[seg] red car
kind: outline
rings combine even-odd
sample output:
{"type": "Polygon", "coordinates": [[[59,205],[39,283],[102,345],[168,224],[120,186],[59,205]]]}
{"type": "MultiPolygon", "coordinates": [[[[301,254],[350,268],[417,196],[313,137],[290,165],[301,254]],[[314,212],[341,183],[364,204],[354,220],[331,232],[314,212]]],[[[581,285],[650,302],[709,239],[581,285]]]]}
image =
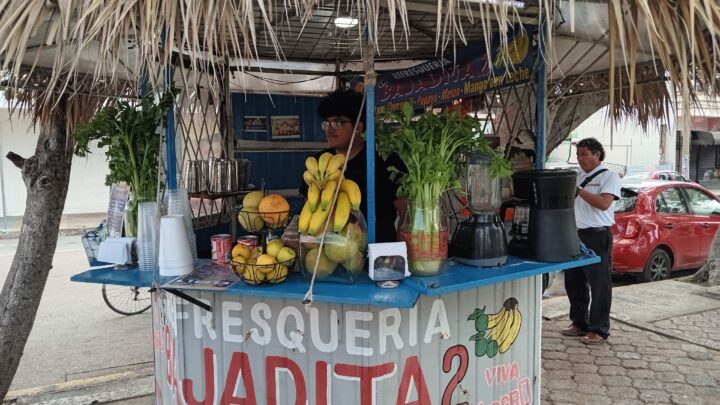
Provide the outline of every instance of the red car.
{"type": "Polygon", "coordinates": [[[624,176],[623,179],[625,181],[633,180],[631,181],[652,180],[666,180],[689,181],[679,173],[675,171],[667,170],[655,170],[657,171],[635,172],[629,173],[624,176]]]}
{"type": "Polygon", "coordinates": [[[620,273],[635,273],[639,281],[654,281],[668,278],[671,270],[698,268],[703,265],[720,222],[720,198],[696,183],[672,181],[654,181],[635,184],[623,184],[621,191],[621,199],[615,202],[615,224],[612,228],[613,240],[613,271],[620,273]]]}

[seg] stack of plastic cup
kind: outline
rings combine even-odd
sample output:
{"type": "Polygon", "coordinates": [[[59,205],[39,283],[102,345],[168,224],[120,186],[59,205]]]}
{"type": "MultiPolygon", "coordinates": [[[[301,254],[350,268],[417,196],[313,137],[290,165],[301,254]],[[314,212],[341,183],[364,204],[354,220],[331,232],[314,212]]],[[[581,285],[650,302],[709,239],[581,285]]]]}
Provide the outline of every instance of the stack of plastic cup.
{"type": "Polygon", "coordinates": [[[177,188],[179,189],[169,190],[168,197],[168,206],[167,211],[168,215],[182,215],[184,221],[185,229],[191,254],[194,262],[198,260],[197,253],[197,245],[192,222],[192,218],[188,194],[186,189],[177,188]]]}
{"type": "Polygon", "coordinates": [[[162,276],[177,276],[190,273],[193,269],[193,259],[191,254],[186,236],[184,221],[182,215],[168,215],[161,218],[160,227],[160,238],[158,263],[159,267],[159,274],[162,276]]]}
{"type": "Polygon", "coordinates": [[[138,209],[138,223],[137,252],[140,271],[154,271],[156,266],[157,238],[157,226],[156,224],[157,202],[144,202],[139,204],[138,209]]]}

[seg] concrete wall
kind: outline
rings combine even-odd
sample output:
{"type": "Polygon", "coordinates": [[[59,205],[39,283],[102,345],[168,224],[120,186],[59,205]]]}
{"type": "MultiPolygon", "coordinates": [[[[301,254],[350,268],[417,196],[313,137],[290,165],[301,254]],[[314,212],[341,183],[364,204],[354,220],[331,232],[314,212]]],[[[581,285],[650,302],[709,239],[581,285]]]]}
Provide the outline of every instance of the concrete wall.
{"type": "MultiPolygon", "coordinates": [[[[0,100],[0,168],[0,217],[15,217],[24,215],[26,196],[26,189],[19,171],[5,156],[10,150],[24,157],[28,157],[34,154],[38,136],[31,126],[29,120],[14,115],[11,122],[9,115],[9,111],[0,100]]],[[[106,212],[108,207],[109,189],[104,183],[108,168],[104,153],[93,147],[92,152],[87,158],[74,157],[72,164],[71,177],[64,210],[64,214],[80,214],[106,212]]]]}
{"type": "MultiPolygon", "coordinates": [[[[614,130],[611,142],[611,134],[610,125],[607,118],[607,108],[603,108],[590,117],[571,133],[572,142],[589,137],[595,137],[604,145],[606,152],[605,162],[614,164],[627,166],[627,172],[660,169],[674,169],[676,158],[676,138],[675,123],[673,119],[668,122],[657,122],[649,124],[647,131],[645,133],[640,125],[630,120],[621,121],[614,130]],[[661,133],[663,124],[665,128],[665,139],[664,148],[661,148],[661,133]]],[[[570,146],[570,141],[566,141],[551,153],[549,161],[565,161],[576,162],[575,153],[575,148],[570,146]]]]}

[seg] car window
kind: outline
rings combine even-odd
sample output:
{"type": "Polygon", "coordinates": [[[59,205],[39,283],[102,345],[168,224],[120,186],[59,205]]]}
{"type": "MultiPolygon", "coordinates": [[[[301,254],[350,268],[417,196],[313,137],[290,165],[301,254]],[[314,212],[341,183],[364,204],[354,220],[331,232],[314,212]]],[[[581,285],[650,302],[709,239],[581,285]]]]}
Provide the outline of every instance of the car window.
{"type": "Polygon", "coordinates": [[[665,190],[656,197],[656,213],[669,213],[673,214],[680,213],[688,213],[687,207],[679,189],[674,187],[665,190]]]}
{"type": "Polygon", "coordinates": [[[626,179],[646,179],[649,177],[650,173],[646,172],[634,172],[636,173],[631,173],[627,174],[622,178],[626,179]]]}
{"type": "Polygon", "coordinates": [[[672,173],[670,174],[671,180],[678,181],[686,181],[684,177],[676,173],[672,173]]]}
{"type": "Polygon", "coordinates": [[[614,209],[614,213],[626,213],[634,211],[637,203],[637,197],[638,195],[637,191],[626,188],[621,188],[621,195],[619,200],[615,202],[614,209]]]}
{"type": "Polygon", "coordinates": [[[720,203],[711,196],[700,190],[689,187],[686,190],[689,197],[691,207],[694,213],[700,215],[710,215],[714,212],[718,215],[720,215],[720,203]]]}
{"type": "Polygon", "coordinates": [[[669,179],[669,175],[666,173],[659,173],[658,176],[659,179],[662,180],[667,180],[669,179]]]}

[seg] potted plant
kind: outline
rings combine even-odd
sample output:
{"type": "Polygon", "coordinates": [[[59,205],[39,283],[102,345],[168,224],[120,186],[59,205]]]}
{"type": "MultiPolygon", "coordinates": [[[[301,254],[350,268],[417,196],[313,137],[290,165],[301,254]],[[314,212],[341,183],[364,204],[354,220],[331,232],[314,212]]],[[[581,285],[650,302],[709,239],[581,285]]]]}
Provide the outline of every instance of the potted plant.
{"type": "Polygon", "coordinates": [[[392,153],[397,153],[407,168],[407,173],[391,167],[393,179],[399,183],[399,194],[408,199],[408,209],[399,229],[398,238],[408,244],[410,271],[416,275],[435,275],[443,271],[448,251],[448,231],[440,207],[441,196],[448,188],[460,189],[456,163],[458,154],[473,151],[482,151],[492,155],[491,169],[494,176],[507,176],[511,174],[509,163],[498,153],[492,149],[480,130],[481,122],[472,116],[463,116],[455,111],[447,111],[437,115],[428,110],[416,117],[411,103],[405,103],[399,111],[383,114],[377,126],[379,152],[385,159],[392,153]]]}
{"type": "Polygon", "coordinates": [[[127,100],[120,100],[98,112],[90,121],[79,125],[74,137],[76,143],[74,151],[77,156],[85,156],[90,152],[89,145],[91,141],[98,141],[98,148],[106,148],[105,152],[109,165],[110,172],[106,178],[106,186],[122,182],[130,185],[132,196],[128,204],[129,213],[126,217],[126,235],[131,236],[136,235],[137,207],[140,202],[155,201],[158,183],[158,158],[162,137],[157,130],[162,124],[166,111],[173,106],[174,92],[169,90],[156,102],[154,96],[149,92],[139,102],[131,102],[127,100]]]}

